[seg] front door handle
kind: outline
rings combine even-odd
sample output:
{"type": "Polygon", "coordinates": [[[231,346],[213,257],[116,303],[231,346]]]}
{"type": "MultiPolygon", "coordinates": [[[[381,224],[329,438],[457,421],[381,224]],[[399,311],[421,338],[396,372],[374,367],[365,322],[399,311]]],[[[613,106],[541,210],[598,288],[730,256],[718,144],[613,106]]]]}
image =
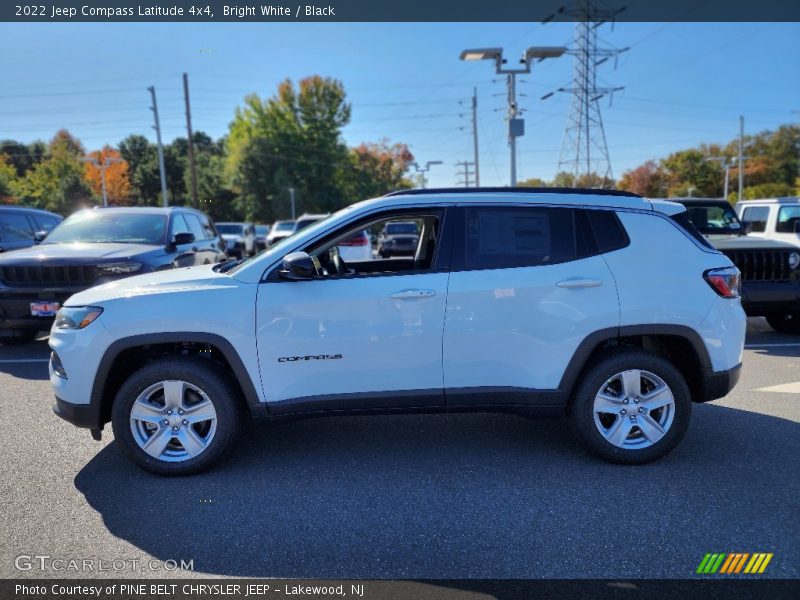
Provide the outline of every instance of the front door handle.
{"type": "Polygon", "coordinates": [[[557,282],[556,285],[561,288],[574,289],[599,287],[604,282],[598,279],[582,278],[574,278],[557,282]]]}
{"type": "Polygon", "coordinates": [[[434,297],[437,293],[433,290],[422,289],[409,289],[400,291],[390,294],[390,298],[399,300],[418,299],[434,297]]]}

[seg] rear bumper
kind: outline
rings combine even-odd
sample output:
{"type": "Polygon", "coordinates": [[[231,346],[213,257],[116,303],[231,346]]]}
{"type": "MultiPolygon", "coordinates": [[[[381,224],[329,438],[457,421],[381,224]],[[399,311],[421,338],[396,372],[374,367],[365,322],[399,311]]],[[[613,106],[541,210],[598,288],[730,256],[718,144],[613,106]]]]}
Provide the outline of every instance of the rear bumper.
{"type": "Polygon", "coordinates": [[[742,293],[742,305],[748,315],[753,316],[760,316],[771,313],[780,313],[800,311],[800,283],[792,282],[744,282],[742,293]]]}
{"type": "Polygon", "coordinates": [[[726,396],[735,387],[739,380],[741,373],[742,364],[740,363],[732,368],[724,371],[714,372],[707,372],[704,378],[702,398],[694,398],[694,402],[706,402],[718,399],[726,396]]]}
{"type": "Polygon", "coordinates": [[[66,421],[78,427],[92,429],[102,429],[103,425],[100,416],[99,408],[91,404],[73,404],[65,401],[56,396],[55,398],[56,402],[52,409],[54,413],[66,421]]]}

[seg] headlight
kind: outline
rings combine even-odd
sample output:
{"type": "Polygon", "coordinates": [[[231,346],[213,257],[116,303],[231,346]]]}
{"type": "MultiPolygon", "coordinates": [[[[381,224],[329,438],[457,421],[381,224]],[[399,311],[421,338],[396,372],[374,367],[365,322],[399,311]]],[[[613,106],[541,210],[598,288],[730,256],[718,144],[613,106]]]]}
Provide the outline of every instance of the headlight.
{"type": "Polygon", "coordinates": [[[70,329],[74,330],[84,328],[98,318],[103,311],[103,309],[99,307],[86,306],[88,307],[63,307],[57,312],[54,326],[58,329],[70,329]]]}
{"type": "Polygon", "coordinates": [[[793,269],[797,269],[800,264],[800,253],[796,252],[792,252],[789,256],[788,260],[789,266],[793,269]]]}
{"type": "Polygon", "coordinates": [[[99,265],[97,267],[99,271],[103,274],[119,275],[120,274],[129,274],[137,272],[142,269],[142,264],[137,262],[125,262],[123,263],[111,263],[99,265]]]}

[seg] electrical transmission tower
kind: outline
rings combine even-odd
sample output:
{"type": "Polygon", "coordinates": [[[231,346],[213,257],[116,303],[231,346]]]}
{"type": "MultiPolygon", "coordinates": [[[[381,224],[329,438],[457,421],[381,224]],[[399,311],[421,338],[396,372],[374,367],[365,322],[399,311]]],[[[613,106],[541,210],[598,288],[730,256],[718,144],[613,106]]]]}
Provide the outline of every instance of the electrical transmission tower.
{"type": "Polygon", "coordinates": [[[613,176],[599,102],[601,98],[607,95],[612,99],[613,93],[624,88],[598,84],[597,67],[613,58],[616,62],[617,55],[629,49],[606,47],[598,37],[598,30],[601,25],[614,19],[625,8],[615,9],[606,7],[600,1],[580,0],[576,8],[558,10],[576,20],[574,46],[566,52],[574,57],[574,75],[571,87],[560,87],[558,91],[572,94],[572,106],[562,146],[558,170],[570,173],[576,183],[582,176],[589,187],[611,187],[613,176]]]}

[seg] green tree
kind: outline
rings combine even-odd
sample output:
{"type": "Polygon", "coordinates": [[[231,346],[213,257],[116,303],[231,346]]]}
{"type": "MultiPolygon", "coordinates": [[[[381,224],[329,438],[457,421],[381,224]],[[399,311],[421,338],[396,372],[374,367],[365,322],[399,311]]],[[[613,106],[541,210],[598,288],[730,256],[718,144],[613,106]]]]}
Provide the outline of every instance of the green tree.
{"type": "Polygon", "coordinates": [[[267,220],[275,213],[270,203],[284,194],[288,185],[296,190],[299,210],[327,211],[339,208],[345,202],[337,184],[338,171],[348,164],[348,152],[341,139],[341,129],[349,122],[351,109],[345,98],[344,88],[339,81],[318,76],[301,79],[296,87],[289,79],[281,83],[275,96],[264,100],[255,95],[247,96],[244,107],[236,110],[227,141],[227,170],[235,191],[239,194],[241,208],[250,219],[267,220]]]}
{"type": "Polygon", "coordinates": [[[551,184],[545,180],[540,178],[531,178],[524,180],[517,183],[517,187],[549,187],[551,184]]]}
{"type": "Polygon", "coordinates": [[[17,192],[22,202],[59,213],[66,214],[81,206],[91,202],[92,194],[84,178],[84,164],[81,159],[84,154],[83,145],[65,130],[60,130],[49,144],[47,158],[35,166],[17,185],[17,192]]]}
{"type": "Polygon", "coordinates": [[[675,152],[662,161],[661,165],[666,173],[669,196],[674,197],[688,196],[711,197],[720,197],[723,190],[723,175],[719,165],[708,160],[706,156],[698,149],[692,149],[675,152]]]}
{"type": "Polygon", "coordinates": [[[150,143],[143,135],[130,135],[119,143],[120,156],[127,162],[132,196],[139,205],[159,205],[161,188],[157,151],[156,146],[150,143]]]}
{"type": "Polygon", "coordinates": [[[16,188],[18,178],[16,169],[6,158],[3,154],[0,154],[0,202],[4,203],[12,201],[16,188]]]}

